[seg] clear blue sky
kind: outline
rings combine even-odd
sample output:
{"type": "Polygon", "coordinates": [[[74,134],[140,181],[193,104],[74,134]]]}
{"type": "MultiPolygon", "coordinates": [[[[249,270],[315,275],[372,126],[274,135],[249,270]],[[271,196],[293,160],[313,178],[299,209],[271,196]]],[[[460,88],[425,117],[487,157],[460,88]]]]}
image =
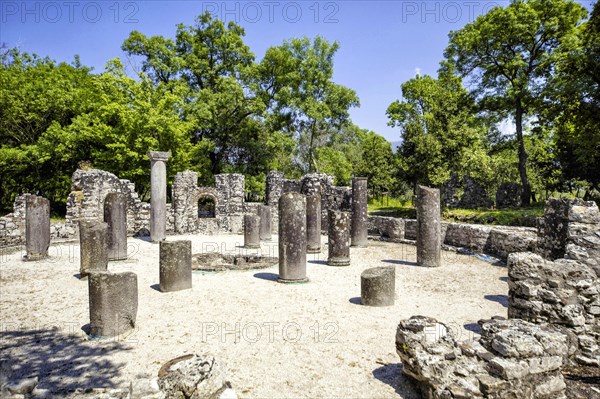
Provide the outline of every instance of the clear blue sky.
{"type": "MultiPolygon", "coordinates": [[[[76,54],[80,55],[82,63],[102,71],[107,60],[120,56],[126,64],[126,57],[119,47],[133,29],[148,35],[174,37],[176,23],[193,24],[194,17],[209,9],[218,18],[227,21],[234,20],[246,29],[245,41],[260,60],[268,47],[281,44],[283,40],[295,37],[320,35],[331,41],[337,40],[341,46],[335,58],[335,82],[356,90],[362,106],[351,111],[352,121],[361,127],[375,131],[391,141],[399,141],[399,132],[387,126],[385,111],[390,103],[401,96],[400,84],[418,73],[435,75],[450,31],[459,29],[482,13],[496,5],[507,5],[509,0],[436,1],[226,1],[74,1],[20,1],[1,0],[0,5],[0,41],[11,47],[18,46],[22,51],[31,52],[57,60],[71,62],[76,54]]],[[[588,8],[592,1],[582,0],[588,8]]]]}

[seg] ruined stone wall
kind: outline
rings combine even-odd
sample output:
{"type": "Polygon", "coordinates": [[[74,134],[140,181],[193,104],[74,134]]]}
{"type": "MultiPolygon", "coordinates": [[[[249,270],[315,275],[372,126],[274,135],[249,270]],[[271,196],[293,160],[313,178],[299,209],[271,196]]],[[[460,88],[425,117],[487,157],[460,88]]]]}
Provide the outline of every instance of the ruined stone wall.
{"type": "MultiPolygon", "coordinates": [[[[27,193],[16,197],[13,207],[13,212],[0,218],[0,247],[21,245],[25,244],[25,221],[26,199],[31,194],[27,193]]],[[[67,240],[76,238],[76,229],[67,223],[51,223],[50,230],[50,237],[54,240],[67,240]]]]}
{"type": "MultiPolygon", "coordinates": [[[[532,250],[536,247],[537,241],[536,230],[532,228],[501,226],[490,226],[470,224],[441,222],[441,230],[443,243],[454,247],[466,248],[476,252],[483,252],[497,256],[505,260],[510,253],[532,250]]],[[[377,216],[369,216],[369,234],[382,237],[387,240],[400,242],[404,240],[416,241],[416,220],[377,216]]]]}
{"type": "Polygon", "coordinates": [[[112,173],[96,169],[86,170],[78,169],[73,173],[71,191],[67,199],[66,224],[77,229],[79,220],[104,220],[104,203],[106,196],[110,193],[116,192],[124,194],[127,199],[127,227],[129,235],[139,234],[147,235],[149,231],[150,204],[141,201],[135,190],[135,185],[128,180],[120,179],[112,173]]]}
{"type": "Polygon", "coordinates": [[[536,323],[550,323],[564,327],[574,338],[577,343],[577,350],[573,359],[580,363],[600,366],[600,212],[594,202],[588,202],[577,199],[552,199],[547,202],[544,216],[539,222],[539,236],[536,254],[530,252],[511,254],[508,259],[509,279],[509,317],[522,319],[536,323]]]}
{"type": "Polygon", "coordinates": [[[277,205],[281,194],[288,192],[298,192],[307,195],[321,194],[321,200],[322,220],[321,224],[322,232],[326,232],[328,227],[327,209],[350,211],[351,207],[351,187],[334,186],[334,177],[329,175],[313,173],[304,175],[303,177],[297,180],[283,178],[283,172],[272,171],[267,175],[266,184],[265,202],[273,207],[272,211],[274,226],[277,222],[278,218],[278,212],[277,205]]]}
{"type": "Polygon", "coordinates": [[[422,316],[414,316],[399,323],[396,335],[396,350],[403,363],[403,373],[414,381],[423,398],[430,399],[455,398],[481,398],[500,399],[509,398],[532,399],[547,399],[564,398],[566,385],[561,370],[568,354],[573,350],[568,335],[551,325],[536,325],[520,320],[498,320],[480,321],[481,329],[481,339],[472,341],[458,342],[451,330],[434,319],[422,316]]]}

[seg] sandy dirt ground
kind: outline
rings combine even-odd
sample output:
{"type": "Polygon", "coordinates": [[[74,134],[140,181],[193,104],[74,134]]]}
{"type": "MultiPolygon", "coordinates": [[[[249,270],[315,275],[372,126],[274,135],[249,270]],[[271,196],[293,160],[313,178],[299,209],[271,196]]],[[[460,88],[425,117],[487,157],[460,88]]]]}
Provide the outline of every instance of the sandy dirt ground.
{"type": "MultiPolygon", "coordinates": [[[[326,236],[321,254],[308,255],[307,272],[310,283],[286,285],[276,282],[278,266],[259,270],[193,274],[193,289],[172,293],[158,292],[159,266],[158,245],[134,238],[129,239],[129,260],[109,263],[110,271],[132,271],[138,274],[139,305],[136,329],[118,338],[91,341],[84,332],[89,320],[87,280],[78,280],[79,246],[75,244],[53,245],[50,249],[51,258],[37,262],[21,262],[21,253],[0,255],[0,356],[12,360],[19,375],[39,375],[40,387],[56,391],[56,397],[78,388],[122,387],[139,378],[154,378],[162,364],[171,359],[188,353],[211,354],[225,363],[231,383],[241,398],[378,398],[389,397],[418,398],[411,385],[402,374],[394,343],[397,322],[412,315],[431,316],[445,323],[462,339],[473,339],[479,319],[500,315],[506,317],[507,269],[472,257],[443,251],[443,267],[423,268],[415,264],[415,246],[371,241],[368,248],[351,248],[351,267],[331,267],[326,265],[326,236]],[[393,266],[396,270],[396,301],[394,307],[374,308],[360,305],[360,275],[363,270],[374,266],[393,266]]],[[[259,250],[246,250],[240,247],[244,237],[235,235],[216,236],[170,236],[168,240],[191,239],[194,252],[255,253],[277,256],[277,236],[259,250]]]]}

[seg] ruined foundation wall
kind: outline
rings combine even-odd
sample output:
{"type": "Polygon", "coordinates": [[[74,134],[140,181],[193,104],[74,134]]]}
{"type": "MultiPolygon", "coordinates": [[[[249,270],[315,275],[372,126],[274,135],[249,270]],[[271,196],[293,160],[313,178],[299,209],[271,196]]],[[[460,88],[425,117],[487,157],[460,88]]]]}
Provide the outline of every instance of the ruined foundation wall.
{"type": "Polygon", "coordinates": [[[530,252],[510,254],[508,261],[509,275],[509,317],[522,319],[536,323],[550,323],[564,327],[574,338],[577,343],[577,350],[572,359],[579,363],[600,366],[600,212],[594,202],[588,202],[577,199],[552,199],[547,202],[544,216],[539,222],[539,236],[536,254],[530,252]]]}
{"type": "MultiPolygon", "coordinates": [[[[443,243],[451,246],[469,249],[476,252],[484,252],[506,259],[509,253],[532,250],[536,247],[537,241],[536,230],[532,228],[501,226],[490,226],[470,224],[442,222],[441,226],[443,243]]],[[[387,240],[399,242],[406,240],[416,241],[416,220],[377,216],[369,216],[369,234],[381,237],[387,240]]]]}

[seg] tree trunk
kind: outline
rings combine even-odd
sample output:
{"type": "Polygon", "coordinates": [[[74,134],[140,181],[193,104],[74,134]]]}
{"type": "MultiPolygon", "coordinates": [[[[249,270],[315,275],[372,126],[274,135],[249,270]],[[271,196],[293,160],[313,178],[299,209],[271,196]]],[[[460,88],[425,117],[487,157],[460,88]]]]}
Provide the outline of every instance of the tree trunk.
{"type": "Polygon", "coordinates": [[[314,158],[314,152],[313,145],[314,147],[315,126],[316,122],[314,120],[311,127],[311,133],[309,146],[308,155],[308,169],[309,173],[317,172],[316,162],[314,158]]]}
{"type": "Polygon", "coordinates": [[[523,116],[524,112],[520,97],[516,102],[515,116],[516,128],[516,134],[519,147],[518,152],[518,166],[522,187],[523,185],[522,198],[522,205],[529,205],[531,200],[531,188],[528,180],[526,167],[528,155],[526,151],[523,136],[523,116]]]}

